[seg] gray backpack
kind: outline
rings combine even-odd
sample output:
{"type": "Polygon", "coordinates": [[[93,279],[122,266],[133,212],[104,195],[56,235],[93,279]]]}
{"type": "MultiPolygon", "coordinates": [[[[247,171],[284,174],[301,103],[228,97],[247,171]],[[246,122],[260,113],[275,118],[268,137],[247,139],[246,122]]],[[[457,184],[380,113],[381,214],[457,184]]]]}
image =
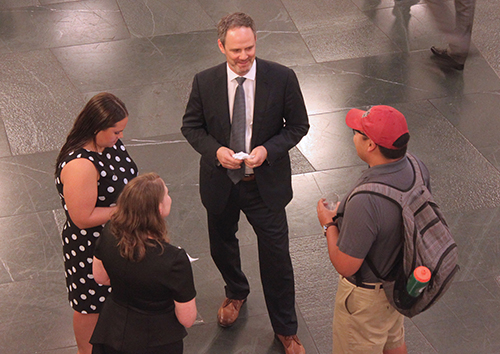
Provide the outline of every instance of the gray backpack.
{"type": "Polygon", "coordinates": [[[458,251],[457,246],[440,210],[427,187],[425,186],[419,164],[411,154],[407,155],[415,173],[414,185],[406,192],[381,183],[365,183],[355,188],[348,197],[347,202],[355,195],[361,193],[370,193],[386,198],[400,206],[402,212],[404,231],[404,244],[400,256],[386,278],[382,277],[368,257],[365,260],[374,274],[380,279],[387,297],[392,306],[405,316],[412,317],[428,309],[444,294],[451,284],[451,280],[458,270],[458,251]],[[407,280],[417,266],[426,266],[431,272],[431,279],[426,287],[418,297],[411,297],[406,291],[407,280]]]}

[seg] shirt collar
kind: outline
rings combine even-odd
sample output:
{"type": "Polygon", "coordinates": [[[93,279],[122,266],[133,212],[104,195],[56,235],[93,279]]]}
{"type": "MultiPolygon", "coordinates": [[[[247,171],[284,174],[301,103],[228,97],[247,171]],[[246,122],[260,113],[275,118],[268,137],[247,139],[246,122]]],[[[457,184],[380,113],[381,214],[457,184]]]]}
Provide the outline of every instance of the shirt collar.
{"type": "MultiPolygon", "coordinates": [[[[257,60],[254,60],[254,61],[250,70],[247,74],[242,77],[246,77],[244,78],[249,79],[255,81],[256,71],[256,66],[257,60]]],[[[238,75],[232,71],[228,64],[226,63],[228,79],[229,82],[233,80],[238,77],[240,76],[238,75]]]]}

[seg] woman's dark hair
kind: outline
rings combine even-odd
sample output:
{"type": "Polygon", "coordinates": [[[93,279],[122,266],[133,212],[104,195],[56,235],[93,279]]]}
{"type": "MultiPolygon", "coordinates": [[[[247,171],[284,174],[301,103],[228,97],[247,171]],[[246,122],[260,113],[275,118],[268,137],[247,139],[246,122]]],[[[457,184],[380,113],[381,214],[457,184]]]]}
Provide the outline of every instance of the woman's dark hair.
{"type": "Polygon", "coordinates": [[[60,164],[68,154],[81,148],[91,141],[95,141],[96,134],[111,127],[128,116],[128,112],[124,103],[117,97],[110,93],[103,92],[96,95],[91,98],[80,113],[74,123],[73,127],[68,135],[65,143],[61,149],[56,160],[56,173],[60,164]]]}
{"type": "Polygon", "coordinates": [[[163,242],[168,242],[166,223],[160,213],[159,206],[165,195],[165,184],[158,174],[154,173],[148,173],[139,176],[131,180],[124,188],[117,201],[117,210],[111,217],[110,231],[117,238],[121,256],[133,262],[139,262],[144,258],[146,251],[146,247],[151,246],[159,245],[163,252],[163,242]]]}

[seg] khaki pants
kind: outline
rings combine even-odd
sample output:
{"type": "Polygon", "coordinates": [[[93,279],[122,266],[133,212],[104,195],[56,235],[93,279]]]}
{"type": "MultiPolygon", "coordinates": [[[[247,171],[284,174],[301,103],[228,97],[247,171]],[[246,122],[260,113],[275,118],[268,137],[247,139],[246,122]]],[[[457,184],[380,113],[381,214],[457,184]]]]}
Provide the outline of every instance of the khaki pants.
{"type": "Polygon", "coordinates": [[[335,301],[333,327],[333,354],[380,354],[385,350],[398,348],[404,344],[404,316],[395,310],[389,303],[383,289],[367,289],[355,286],[341,276],[335,301]]]}

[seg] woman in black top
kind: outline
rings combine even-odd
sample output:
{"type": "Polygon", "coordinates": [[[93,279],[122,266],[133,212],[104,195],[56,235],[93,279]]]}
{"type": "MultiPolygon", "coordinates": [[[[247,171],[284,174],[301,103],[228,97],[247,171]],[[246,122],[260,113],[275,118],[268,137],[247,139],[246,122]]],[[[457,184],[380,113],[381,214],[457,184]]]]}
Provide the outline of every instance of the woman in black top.
{"type": "Polygon", "coordinates": [[[94,281],[92,273],[92,260],[95,243],[114,210],[118,195],[127,183],[137,175],[137,167],[126,151],[125,147],[120,140],[128,121],[128,112],[123,102],[111,93],[99,93],[90,99],[78,116],[56,160],[55,181],[67,219],[63,227],[62,236],[66,280],[69,302],[74,311],[73,320],[74,331],[79,354],[91,354],[92,348],[89,341],[105,299],[111,289],[106,286],[100,286],[94,281]]]}
{"type": "Polygon", "coordinates": [[[112,285],[113,291],[106,301],[91,339],[94,354],[110,353],[159,354],[180,354],[183,350],[183,339],[187,334],[185,327],[190,327],[196,319],[195,291],[191,266],[185,250],[168,244],[166,225],[163,218],[170,214],[171,200],[167,188],[161,178],[154,172],[137,177],[125,187],[118,200],[117,209],[104,229],[97,243],[93,260],[94,279],[101,284],[112,285]]]}

